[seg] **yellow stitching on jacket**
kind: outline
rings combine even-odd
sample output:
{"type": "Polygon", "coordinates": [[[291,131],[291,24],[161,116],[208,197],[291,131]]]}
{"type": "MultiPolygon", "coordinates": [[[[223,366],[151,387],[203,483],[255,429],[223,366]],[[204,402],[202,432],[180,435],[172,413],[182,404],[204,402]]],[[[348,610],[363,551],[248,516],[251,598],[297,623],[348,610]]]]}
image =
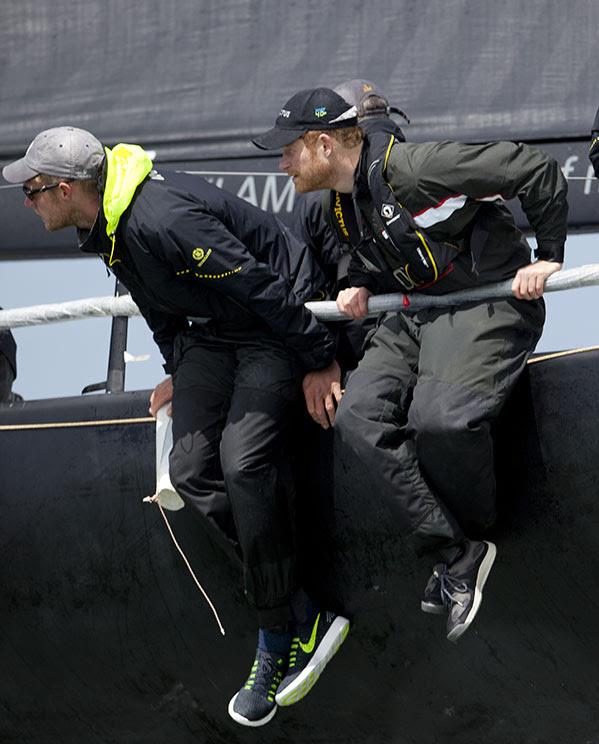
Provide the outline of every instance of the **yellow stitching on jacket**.
{"type": "Polygon", "coordinates": [[[240,266],[232,270],[219,274],[199,274],[195,271],[194,274],[197,278],[208,279],[222,279],[237,273],[241,271],[242,267],[240,266]]]}
{"type": "Polygon", "coordinates": [[[187,274],[191,272],[191,269],[187,268],[188,269],[181,270],[176,272],[176,275],[179,276],[185,274],[187,274]]]}

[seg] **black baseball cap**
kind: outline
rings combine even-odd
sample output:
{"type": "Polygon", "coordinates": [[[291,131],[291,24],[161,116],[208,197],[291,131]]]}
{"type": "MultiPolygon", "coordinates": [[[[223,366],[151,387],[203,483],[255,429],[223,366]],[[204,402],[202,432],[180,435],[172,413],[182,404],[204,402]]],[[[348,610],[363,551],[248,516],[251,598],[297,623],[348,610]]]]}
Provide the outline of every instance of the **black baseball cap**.
{"type": "Polygon", "coordinates": [[[261,149],[270,150],[280,149],[293,142],[307,132],[312,130],[325,131],[356,126],[358,122],[356,109],[331,89],[325,88],[302,90],[289,99],[280,111],[273,128],[251,141],[261,149]]]}

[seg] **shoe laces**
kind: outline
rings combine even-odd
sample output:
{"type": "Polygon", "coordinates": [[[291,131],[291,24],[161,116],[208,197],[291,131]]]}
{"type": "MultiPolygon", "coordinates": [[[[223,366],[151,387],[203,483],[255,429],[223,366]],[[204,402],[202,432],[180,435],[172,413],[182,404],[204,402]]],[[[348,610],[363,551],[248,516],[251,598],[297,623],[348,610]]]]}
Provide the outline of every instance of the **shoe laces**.
{"type": "Polygon", "coordinates": [[[453,604],[458,604],[461,608],[465,604],[456,598],[454,594],[467,593],[468,589],[466,582],[457,579],[453,576],[446,569],[440,572],[434,572],[440,583],[440,594],[444,605],[449,608],[453,604]]]}
{"type": "Polygon", "coordinates": [[[274,695],[282,680],[285,669],[284,661],[284,657],[280,656],[276,656],[259,652],[254,662],[249,676],[244,686],[244,689],[264,694],[270,700],[274,695]]]}
{"type": "Polygon", "coordinates": [[[290,648],[289,663],[289,670],[292,670],[295,666],[297,662],[297,657],[300,639],[300,636],[293,636],[290,648]]]}

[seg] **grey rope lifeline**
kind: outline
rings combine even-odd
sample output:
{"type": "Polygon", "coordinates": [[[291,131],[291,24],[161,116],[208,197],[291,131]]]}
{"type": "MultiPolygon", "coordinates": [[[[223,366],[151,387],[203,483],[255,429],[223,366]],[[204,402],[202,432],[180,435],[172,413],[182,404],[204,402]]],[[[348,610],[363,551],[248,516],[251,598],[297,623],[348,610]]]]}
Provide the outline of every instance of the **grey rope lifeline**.
{"type": "MultiPolygon", "coordinates": [[[[81,300],[0,311],[0,329],[14,328],[95,317],[120,316],[132,317],[141,314],[129,295],[115,297],[98,297],[81,300]]],[[[368,315],[375,316],[383,312],[395,311],[416,312],[424,308],[453,306],[475,301],[484,301],[511,297],[511,279],[503,282],[436,296],[417,293],[407,295],[400,293],[376,295],[369,298],[368,315]]],[[[559,272],[549,277],[544,290],[550,292],[599,285],[599,264],[592,264],[559,272]]],[[[334,301],[306,302],[306,306],[321,321],[347,320],[347,316],[339,311],[334,301]]]]}
{"type": "MultiPolygon", "coordinates": [[[[485,285],[472,289],[462,290],[441,295],[426,295],[414,293],[408,295],[397,293],[370,296],[368,303],[368,316],[372,317],[384,312],[403,312],[412,313],[427,308],[456,306],[470,302],[485,301],[513,297],[511,289],[512,279],[503,282],[485,285]]],[[[548,278],[545,284],[545,293],[599,285],[599,264],[592,264],[555,273],[548,278]]],[[[320,320],[329,321],[344,320],[348,317],[339,311],[334,300],[323,302],[309,302],[305,304],[316,316],[320,320]]]]}

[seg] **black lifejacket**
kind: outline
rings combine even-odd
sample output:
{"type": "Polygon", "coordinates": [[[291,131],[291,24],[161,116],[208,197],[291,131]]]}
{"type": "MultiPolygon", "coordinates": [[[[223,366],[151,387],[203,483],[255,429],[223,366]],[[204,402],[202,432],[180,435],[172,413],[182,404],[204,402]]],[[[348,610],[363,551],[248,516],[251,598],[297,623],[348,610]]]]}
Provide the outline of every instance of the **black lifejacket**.
{"type": "Polygon", "coordinates": [[[367,136],[359,170],[366,173],[368,197],[360,200],[359,190],[353,194],[346,194],[334,191],[330,192],[329,221],[340,242],[349,244],[351,253],[361,260],[367,270],[392,276],[400,285],[403,291],[421,289],[438,281],[453,269],[452,261],[462,249],[461,245],[432,240],[416,223],[410,212],[396,198],[387,180],[387,163],[392,147],[397,140],[394,136],[384,132],[377,132],[367,136]]]}

